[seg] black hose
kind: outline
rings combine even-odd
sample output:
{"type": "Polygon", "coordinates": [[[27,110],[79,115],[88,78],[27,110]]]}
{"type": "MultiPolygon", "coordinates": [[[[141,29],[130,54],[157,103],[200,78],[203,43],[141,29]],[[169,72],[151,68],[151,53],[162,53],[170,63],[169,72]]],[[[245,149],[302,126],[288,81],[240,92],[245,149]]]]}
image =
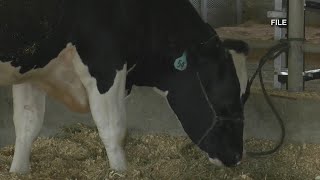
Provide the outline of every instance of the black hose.
{"type": "Polygon", "coordinates": [[[267,103],[270,107],[272,111],[275,115],[278,123],[279,123],[281,129],[281,133],[280,140],[275,147],[270,150],[258,152],[247,152],[248,155],[254,157],[262,156],[271,154],[277,151],[283,144],[285,136],[285,132],[286,134],[284,123],[278,112],[273,104],[273,103],[266,91],[263,80],[262,73],[262,68],[267,61],[269,60],[273,60],[281,54],[289,49],[289,45],[288,42],[284,42],[280,41],[280,43],[274,46],[261,58],[257,69],[251,78],[248,83],[247,89],[248,93],[246,92],[248,98],[250,92],[250,88],[257,74],[259,74],[260,86],[261,84],[262,91],[267,103]]]}

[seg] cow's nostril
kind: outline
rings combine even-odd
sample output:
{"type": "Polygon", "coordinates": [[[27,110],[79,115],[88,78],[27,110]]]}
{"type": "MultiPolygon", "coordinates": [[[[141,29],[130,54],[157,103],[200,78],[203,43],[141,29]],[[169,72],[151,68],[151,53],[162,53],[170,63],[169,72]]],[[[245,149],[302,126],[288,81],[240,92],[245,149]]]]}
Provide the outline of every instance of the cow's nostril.
{"type": "Polygon", "coordinates": [[[220,167],[224,166],[224,165],[219,159],[215,158],[213,159],[209,157],[209,161],[213,164],[220,167]]]}

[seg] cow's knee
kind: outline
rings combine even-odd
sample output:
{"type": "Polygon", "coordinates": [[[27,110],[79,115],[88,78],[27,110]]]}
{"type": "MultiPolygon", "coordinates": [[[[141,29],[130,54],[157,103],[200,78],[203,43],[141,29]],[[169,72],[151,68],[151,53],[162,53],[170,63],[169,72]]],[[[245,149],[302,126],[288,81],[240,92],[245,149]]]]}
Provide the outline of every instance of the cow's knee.
{"type": "Polygon", "coordinates": [[[75,69],[79,76],[86,89],[88,94],[90,107],[92,115],[98,129],[100,137],[104,145],[108,155],[109,163],[111,168],[119,171],[123,171],[127,169],[125,154],[123,148],[123,142],[126,132],[125,90],[126,74],[126,64],[124,65],[122,70],[116,72],[115,78],[113,84],[110,88],[106,93],[101,93],[98,89],[97,80],[93,77],[90,74],[87,66],[83,64],[79,56],[73,60],[75,69]]]}
{"type": "Polygon", "coordinates": [[[44,116],[45,106],[45,94],[32,85],[27,83],[23,84],[13,85],[13,97],[14,113],[13,117],[16,135],[15,150],[10,172],[25,173],[29,172],[30,157],[31,151],[32,143],[38,135],[42,126],[44,116]]]}

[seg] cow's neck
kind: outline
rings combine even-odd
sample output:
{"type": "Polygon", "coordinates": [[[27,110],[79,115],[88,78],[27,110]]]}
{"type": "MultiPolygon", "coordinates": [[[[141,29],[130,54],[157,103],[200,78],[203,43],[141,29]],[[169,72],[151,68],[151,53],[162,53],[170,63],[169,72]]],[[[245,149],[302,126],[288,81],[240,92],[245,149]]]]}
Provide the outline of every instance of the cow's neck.
{"type": "Polygon", "coordinates": [[[149,14],[151,27],[149,27],[151,32],[150,37],[152,45],[156,46],[157,50],[161,50],[162,48],[166,48],[180,52],[195,45],[205,41],[209,39],[212,35],[212,30],[201,18],[192,5],[189,1],[185,0],[165,0],[163,1],[155,0],[152,1],[150,10],[149,14]],[[162,43],[165,43],[166,46],[162,47],[162,43]]]}

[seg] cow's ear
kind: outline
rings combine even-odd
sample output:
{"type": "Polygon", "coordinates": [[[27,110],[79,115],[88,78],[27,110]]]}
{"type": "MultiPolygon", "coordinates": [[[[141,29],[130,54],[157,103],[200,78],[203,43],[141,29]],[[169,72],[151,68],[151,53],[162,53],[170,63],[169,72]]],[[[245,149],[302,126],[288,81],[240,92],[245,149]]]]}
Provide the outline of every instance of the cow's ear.
{"type": "Polygon", "coordinates": [[[215,36],[211,38],[207,41],[201,44],[201,48],[200,48],[201,50],[200,51],[202,56],[213,56],[218,55],[219,51],[220,52],[222,45],[222,43],[218,36],[215,36]]]}
{"type": "Polygon", "coordinates": [[[229,39],[225,39],[222,43],[222,44],[225,48],[234,50],[238,53],[241,53],[245,55],[246,56],[248,55],[249,51],[249,45],[245,42],[241,40],[229,39]]]}
{"type": "Polygon", "coordinates": [[[222,46],[223,48],[222,43],[218,36],[212,36],[211,38],[206,41],[195,46],[189,49],[189,53],[190,52],[188,56],[194,58],[194,60],[195,64],[201,65],[207,63],[212,62],[213,59],[215,59],[220,56],[223,51],[222,46]]]}

